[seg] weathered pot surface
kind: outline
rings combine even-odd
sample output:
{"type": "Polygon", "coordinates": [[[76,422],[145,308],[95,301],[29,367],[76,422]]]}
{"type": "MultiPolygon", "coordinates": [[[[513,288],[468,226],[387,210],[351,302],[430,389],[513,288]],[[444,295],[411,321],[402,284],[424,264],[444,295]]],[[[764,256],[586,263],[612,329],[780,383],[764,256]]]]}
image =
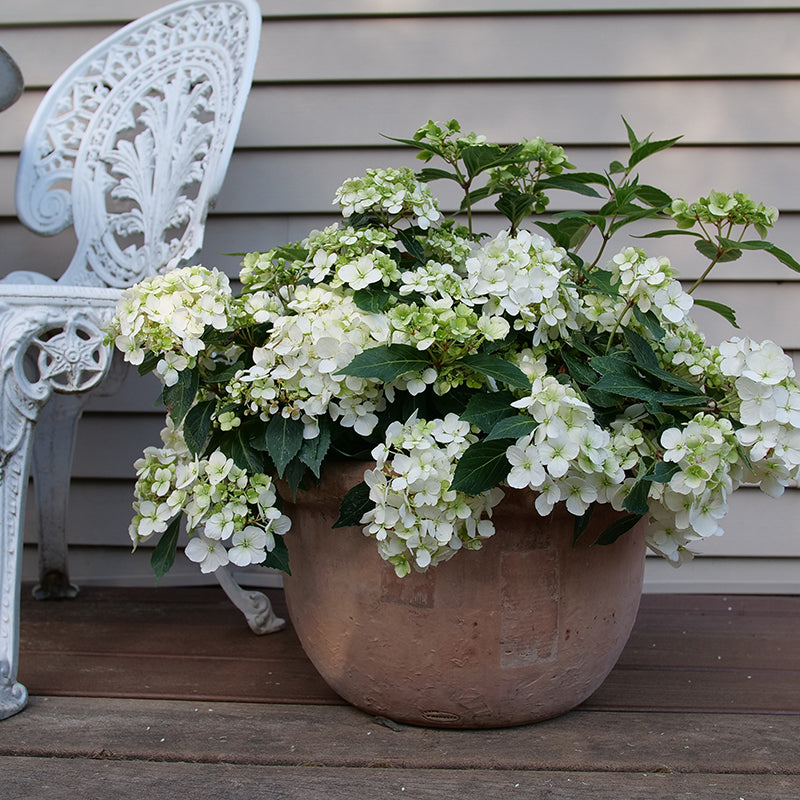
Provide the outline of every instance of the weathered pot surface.
{"type": "Polygon", "coordinates": [[[599,687],[618,659],[632,628],[640,600],[644,563],[644,522],[609,546],[588,546],[594,537],[619,515],[608,507],[597,508],[588,532],[573,546],[574,517],[558,506],[549,517],[541,518],[533,507],[535,496],[530,491],[510,490],[492,515],[497,532],[479,551],[465,551],[428,571],[397,578],[391,565],[381,560],[374,541],[364,536],[359,528],[332,529],[342,495],[363,478],[364,464],[342,464],[328,474],[319,489],[298,493],[297,503],[283,503],[294,524],[287,539],[292,575],[284,580],[290,617],[306,653],[327,683],[348,702],[370,713],[413,724],[457,728],[486,728],[525,724],[553,717],[576,707],[599,687]]]}

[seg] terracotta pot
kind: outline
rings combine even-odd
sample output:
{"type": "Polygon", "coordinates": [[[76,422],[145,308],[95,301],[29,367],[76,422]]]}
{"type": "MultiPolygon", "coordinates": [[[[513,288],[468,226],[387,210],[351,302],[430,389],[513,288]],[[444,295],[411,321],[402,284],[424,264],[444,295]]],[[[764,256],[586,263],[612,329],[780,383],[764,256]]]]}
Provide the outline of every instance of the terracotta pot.
{"type": "Polygon", "coordinates": [[[306,653],[327,683],[344,699],[364,711],[406,723],[448,728],[484,728],[517,725],[547,719],[573,709],[596,690],[614,666],[630,634],[638,608],[644,567],[644,523],[640,524],[610,546],[589,547],[587,543],[619,514],[606,507],[596,510],[590,531],[573,547],[573,517],[562,507],[543,519],[533,510],[534,493],[509,489],[493,516],[497,532],[480,551],[464,551],[425,573],[397,578],[392,567],[380,559],[374,542],[356,528],[332,529],[342,495],[362,478],[365,465],[343,464],[328,475],[319,489],[298,493],[297,502],[283,504],[294,523],[287,537],[292,575],[284,580],[289,614],[306,653]]]}

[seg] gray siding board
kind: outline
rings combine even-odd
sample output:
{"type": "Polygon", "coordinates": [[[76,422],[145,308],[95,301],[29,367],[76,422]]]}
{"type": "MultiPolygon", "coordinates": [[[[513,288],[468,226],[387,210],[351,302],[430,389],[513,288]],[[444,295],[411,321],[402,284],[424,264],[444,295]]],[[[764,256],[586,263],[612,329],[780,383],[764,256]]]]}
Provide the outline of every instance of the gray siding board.
{"type": "MultiPolygon", "coordinates": [[[[263,14],[266,19],[276,17],[291,18],[345,16],[376,16],[487,13],[486,0],[383,0],[379,5],[373,0],[339,0],[334,4],[327,0],[260,0],[263,14]]],[[[765,2],[750,0],[504,0],[491,8],[493,14],[512,13],[548,14],[570,12],[615,13],[623,11],[663,11],[741,10],[790,9],[796,7],[795,0],[769,0],[765,2]]],[[[50,0],[25,0],[25,2],[9,2],[0,8],[0,25],[26,24],[92,22],[98,19],[122,24],[164,5],[163,0],[129,0],[125,3],[91,0],[72,0],[68,3],[55,4],[50,0]]]]}
{"type": "MultiPolygon", "coordinates": [[[[263,83],[253,86],[237,141],[238,149],[370,147],[386,143],[378,134],[404,136],[408,128],[428,120],[456,117],[466,129],[478,129],[496,141],[513,141],[521,137],[538,135],[567,147],[582,144],[622,145],[626,142],[623,115],[640,135],[654,132],[658,139],[681,134],[683,145],[769,145],[793,143],[800,126],[800,104],[796,103],[797,88],[794,81],[784,78],[727,79],[646,81],[614,80],[588,83],[572,81],[495,81],[482,87],[480,104],[476,106],[474,85],[432,81],[416,84],[343,83],[294,85],[263,83]],[[587,119],[593,123],[587,132],[587,119]]],[[[16,105],[4,112],[0,135],[0,153],[18,154],[30,119],[44,95],[44,89],[30,89],[16,105]]]]}
{"type": "MultiPolygon", "coordinates": [[[[414,17],[278,19],[264,24],[255,78],[256,82],[419,81],[446,79],[460,82],[493,79],[578,79],[796,75],[800,70],[800,54],[794,45],[800,37],[800,15],[789,11],[765,12],[749,11],[735,14],[716,13],[624,15],[585,14],[457,16],[429,17],[422,22],[414,17]],[[752,47],[753,41],[770,42],[770,47],[752,47]]],[[[76,58],[119,26],[104,24],[70,27],[68,36],[60,26],[8,27],[3,32],[4,46],[18,62],[28,86],[47,86],[76,58]]]]}
{"type": "MultiPolygon", "coordinates": [[[[311,231],[336,222],[338,218],[332,209],[331,214],[213,215],[209,218],[203,249],[191,261],[220,269],[233,278],[238,274],[241,258],[237,253],[268,250],[272,247],[303,239],[311,231]]],[[[40,237],[30,232],[14,219],[0,219],[0,239],[3,249],[3,274],[11,267],[36,270],[57,279],[63,271],[65,263],[64,254],[73,251],[73,239],[68,232],[55,237],[40,237]]],[[[767,253],[753,251],[745,258],[719,266],[710,275],[709,282],[715,284],[729,280],[792,283],[800,281],[800,274],[789,270],[767,253]]],[[[685,281],[697,279],[704,266],[688,241],[672,238],[640,243],[648,253],[668,256],[685,281]]],[[[778,229],[770,239],[789,252],[800,253],[800,214],[783,214],[778,229]]],[[[499,230],[503,223],[498,216],[486,214],[479,217],[481,230],[499,230]]],[[[638,226],[632,230],[644,232],[650,228],[638,226]]],[[[608,246],[610,254],[614,252],[613,244],[608,246]]],[[[780,286],[773,286],[773,290],[780,291],[780,286]]]]}
{"type": "MultiPolygon", "coordinates": [[[[260,0],[264,18],[280,17],[289,18],[345,16],[373,16],[487,13],[486,0],[392,0],[378,4],[373,0],[339,0],[334,4],[327,0],[260,0]]],[[[493,14],[512,13],[548,14],[571,12],[614,13],[625,11],[651,11],[660,13],[666,11],[742,10],[789,9],[797,7],[794,0],[769,0],[765,2],[749,0],[504,0],[492,8],[493,14]]],[[[0,25],[93,22],[98,19],[122,24],[164,5],[163,0],[129,0],[125,3],[72,0],[68,3],[55,4],[50,0],[25,0],[25,2],[9,2],[0,8],[0,25]]]]}
{"type": "MultiPolygon", "coordinates": [[[[418,166],[413,157],[395,148],[377,146],[371,149],[241,150],[234,154],[214,211],[221,214],[331,214],[335,189],[347,178],[377,166],[418,166]]],[[[783,211],[800,212],[800,197],[795,182],[800,174],[800,153],[796,147],[776,146],[752,150],[742,147],[676,147],[641,165],[642,182],[655,183],[671,194],[681,193],[687,200],[693,200],[713,187],[728,191],[737,188],[748,192],[754,199],[768,201],[783,211]]],[[[625,149],[613,147],[571,147],[567,153],[585,170],[603,170],[611,160],[625,157],[625,149]]],[[[13,190],[16,171],[16,157],[3,154],[0,158],[0,217],[13,217],[15,213],[13,190]]],[[[454,209],[461,198],[455,188],[440,184],[435,189],[445,210],[454,209]]],[[[566,195],[552,197],[551,210],[559,210],[589,206],[585,199],[566,195]]],[[[410,120],[402,135],[412,132],[422,120],[410,120]]]]}

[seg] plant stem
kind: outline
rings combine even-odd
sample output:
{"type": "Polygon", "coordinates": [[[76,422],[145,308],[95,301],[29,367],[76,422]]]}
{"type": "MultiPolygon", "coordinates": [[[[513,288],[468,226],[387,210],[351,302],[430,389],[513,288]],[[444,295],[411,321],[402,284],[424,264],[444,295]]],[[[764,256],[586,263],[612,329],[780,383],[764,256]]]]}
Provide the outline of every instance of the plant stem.
{"type": "Polygon", "coordinates": [[[719,250],[717,254],[703,273],[692,286],[687,293],[690,295],[700,286],[713,268],[718,262],[722,254],[719,250]]]}

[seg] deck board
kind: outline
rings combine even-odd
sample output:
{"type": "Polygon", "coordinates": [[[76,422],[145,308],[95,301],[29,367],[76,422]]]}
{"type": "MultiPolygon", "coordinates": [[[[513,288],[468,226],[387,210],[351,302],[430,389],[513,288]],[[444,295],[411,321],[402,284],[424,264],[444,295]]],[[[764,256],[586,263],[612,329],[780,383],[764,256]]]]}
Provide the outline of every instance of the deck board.
{"type": "MultiPolygon", "coordinates": [[[[38,603],[26,596],[22,604],[20,678],[32,695],[142,698],[147,699],[201,699],[230,702],[340,704],[341,700],[327,687],[305,655],[291,626],[278,634],[256,637],[218,587],[134,589],[88,587],[76,602],[38,603]]],[[[632,710],[800,713],[800,597],[644,595],[632,636],[617,665],[603,685],[582,707],[587,710],[632,710]]],[[[268,590],[277,613],[287,615],[281,590],[268,590]]]]}
{"type": "MultiPolygon", "coordinates": [[[[700,800],[800,800],[800,597],[645,595],[630,643],[604,685],[582,707],[553,720],[515,728],[483,731],[436,730],[398,724],[361,712],[342,702],[320,679],[300,647],[291,626],[277,634],[255,637],[218,587],[171,589],[85,589],[77,602],[39,603],[23,600],[20,676],[32,692],[28,709],[0,723],[0,800],[65,800],[72,797],[173,800],[176,791],[193,800],[262,797],[278,800],[373,800],[377,797],[423,800],[483,800],[488,797],[521,797],[537,800],[657,800],[678,797],[700,800]]],[[[269,590],[277,611],[285,614],[282,592],[269,590]]]]}

